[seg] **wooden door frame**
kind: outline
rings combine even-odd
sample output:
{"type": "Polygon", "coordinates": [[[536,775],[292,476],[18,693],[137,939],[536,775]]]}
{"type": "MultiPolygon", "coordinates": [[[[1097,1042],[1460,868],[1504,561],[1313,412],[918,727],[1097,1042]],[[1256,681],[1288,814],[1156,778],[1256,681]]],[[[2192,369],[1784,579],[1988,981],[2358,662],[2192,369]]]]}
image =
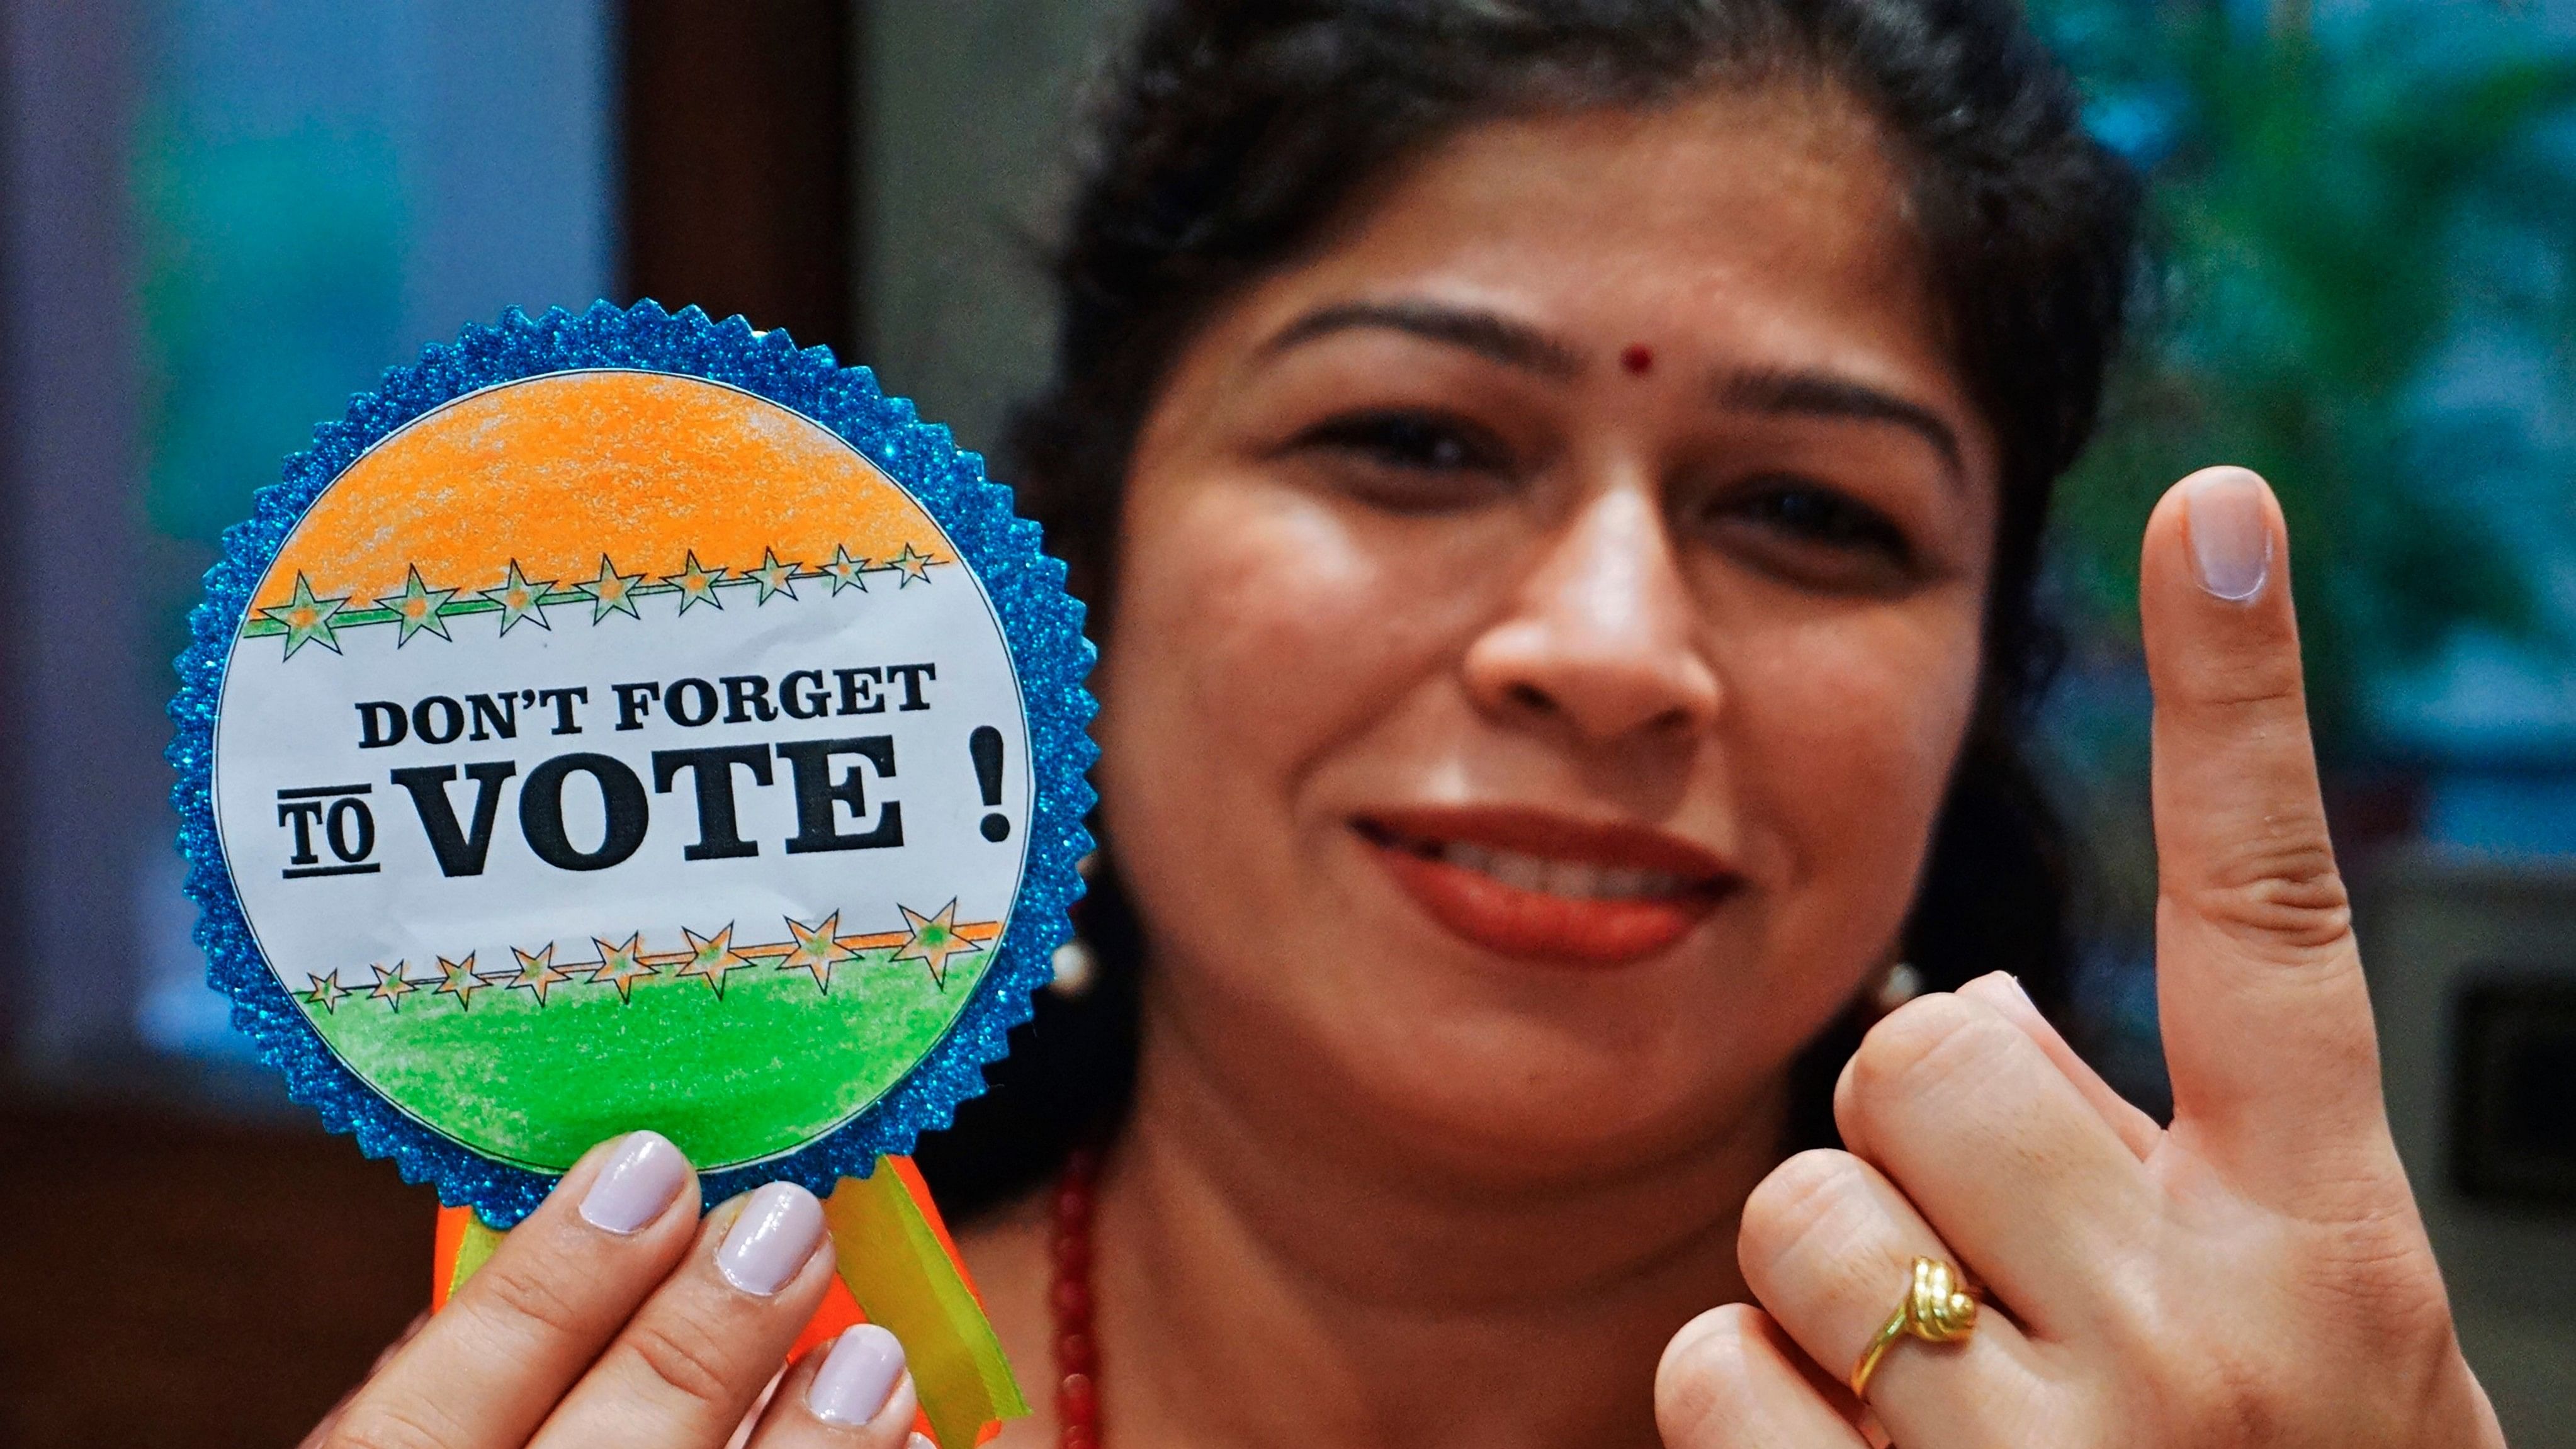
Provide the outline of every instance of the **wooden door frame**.
{"type": "Polygon", "coordinates": [[[859,168],[865,0],[623,0],[619,8],[621,281],[629,298],[650,296],[675,309],[693,303],[719,319],[739,312],[758,327],[786,327],[800,345],[829,344],[845,359],[857,361],[866,326],[856,275],[862,226],[859,168]]]}

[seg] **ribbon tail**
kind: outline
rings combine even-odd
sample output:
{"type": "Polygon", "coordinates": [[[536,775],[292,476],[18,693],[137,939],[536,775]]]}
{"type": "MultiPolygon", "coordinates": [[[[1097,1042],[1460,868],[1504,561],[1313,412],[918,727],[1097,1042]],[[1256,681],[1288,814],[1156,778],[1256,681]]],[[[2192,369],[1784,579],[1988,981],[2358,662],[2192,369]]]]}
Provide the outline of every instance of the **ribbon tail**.
{"type": "Polygon", "coordinates": [[[432,1272],[431,1311],[441,1311],[457,1289],[489,1260],[507,1233],[489,1226],[469,1207],[441,1207],[437,1220],[432,1272]]]}
{"type": "Polygon", "coordinates": [[[869,1177],[843,1179],[825,1205],[841,1276],[869,1321],[887,1328],[903,1342],[924,1413],[941,1445],[956,1449],[979,1443],[988,1426],[1029,1413],[998,1339],[917,1168],[908,1157],[882,1157],[869,1177]]]}

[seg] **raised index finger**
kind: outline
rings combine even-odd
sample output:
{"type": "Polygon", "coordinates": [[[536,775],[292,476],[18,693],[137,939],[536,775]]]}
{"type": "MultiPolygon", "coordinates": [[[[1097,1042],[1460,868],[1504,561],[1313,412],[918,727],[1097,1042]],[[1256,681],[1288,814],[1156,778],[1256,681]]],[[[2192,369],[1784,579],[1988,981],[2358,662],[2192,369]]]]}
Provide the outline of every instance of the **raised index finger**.
{"type": "Polygon", "coordinates": [[[2289,581],[2287,536],[2276,501],[2262,479],[2241,468],[2208,468],[2166,493],[2147,525],[2140,594],[2147,659],[2155,697],[2153,803],[2159,867],[2158,958],[2161,1021],[2174,1093],[2176,1135],[2266,1197],[2295,1192],[2305,1184],[2353,1181],[2358,1153],[2385,1154],[2387,1137],[2371,1013],[2319,793],[2289,581]]]}

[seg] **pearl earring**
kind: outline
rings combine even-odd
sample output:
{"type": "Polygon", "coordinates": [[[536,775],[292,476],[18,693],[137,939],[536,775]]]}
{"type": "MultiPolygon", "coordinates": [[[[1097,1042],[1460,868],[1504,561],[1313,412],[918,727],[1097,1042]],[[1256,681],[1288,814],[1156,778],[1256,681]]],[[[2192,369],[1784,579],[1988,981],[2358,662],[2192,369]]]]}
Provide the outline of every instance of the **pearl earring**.
{"type": "Polygon", "coordinates": [[[1092,948],[1079,935],[1067,940],[1055,950],[1051,958],[1052,976],[1046,988],[1055,995],[1068,1000],[1079,999],[1088,994],[1096,978],[1097,962],[1092,948]]]}
{"type": "Polygon", "coordinates": [[[1891,1013],[1921,993],[1924,985],[1921,975],[1910,963],[1900,960],[1889,967],[1874,993],[1873,1002],[1880,1015],[1891,1013]]]}
{"type": "MultiPolygon", "coordinates": [[[[1053,952],[1050,963],[1052,974],[1046,989],[1061,999],[1078,1000],[1089,993],[1097,978],[1097,957],[1091,946],[1082,939],[1077,925],[1075,932],[1053,952]]],[[[1077,871],[1086,882],[1093,877],[1099,859],[1097,851],[1083,855],[1077,863],[1077,871]]]]}

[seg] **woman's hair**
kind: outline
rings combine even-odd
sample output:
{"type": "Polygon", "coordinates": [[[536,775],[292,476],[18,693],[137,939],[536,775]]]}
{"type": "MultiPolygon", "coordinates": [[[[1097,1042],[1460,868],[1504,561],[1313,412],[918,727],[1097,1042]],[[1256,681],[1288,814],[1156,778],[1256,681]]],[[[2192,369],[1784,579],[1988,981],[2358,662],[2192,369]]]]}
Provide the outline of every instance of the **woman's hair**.
{"type": "MultiPolygon", "coordinates": [[[[2070,952],[2064,841],[2025,755],[2029,713],[2054,664],[2054,642],[2033,597],[2050,488],[2088,440],[2128,291],[2137,188],[2130,171],[2082,129],[2077,92],[2007,0],[1169,0],[1152,8],[1102,95],[1055,270],[1063,308],[1052,384],[1017,415],[1008,448],[1028,501],[1102,629],[1110,625],[1122,495],[1135,438],[1174,359],[1220,303],[1316,244],[1361,188],[1463,127],[1503,118],[1611,107],[1652,108],[1711,88],[1804,85],[1838,89],[1877,121],[1900,174],[1956,367],[2000,444],[2001,499],[1978,706],[1939,821],[1903,947],[1928,988],[1949,988],[1991,969],[2013,970],[2045,1008],[2063,1003],[2070,952]]],[[[1109,868],[1076,915],[1100,967],[1093,990],[1076,1000],[1048,993],[954,1130],[922,1142],[920,1158],[954,1212],[970,1212],[1034,1184],[1079,1140],[1115,1129],[1133,1087],[1141,934],[1109,868]]],[[[1793,1134],[1800,1143],[1831,1140],[1830,1083],[1864,1023],[1855,1006],[1798,1062],[1793,1134]]]]}

